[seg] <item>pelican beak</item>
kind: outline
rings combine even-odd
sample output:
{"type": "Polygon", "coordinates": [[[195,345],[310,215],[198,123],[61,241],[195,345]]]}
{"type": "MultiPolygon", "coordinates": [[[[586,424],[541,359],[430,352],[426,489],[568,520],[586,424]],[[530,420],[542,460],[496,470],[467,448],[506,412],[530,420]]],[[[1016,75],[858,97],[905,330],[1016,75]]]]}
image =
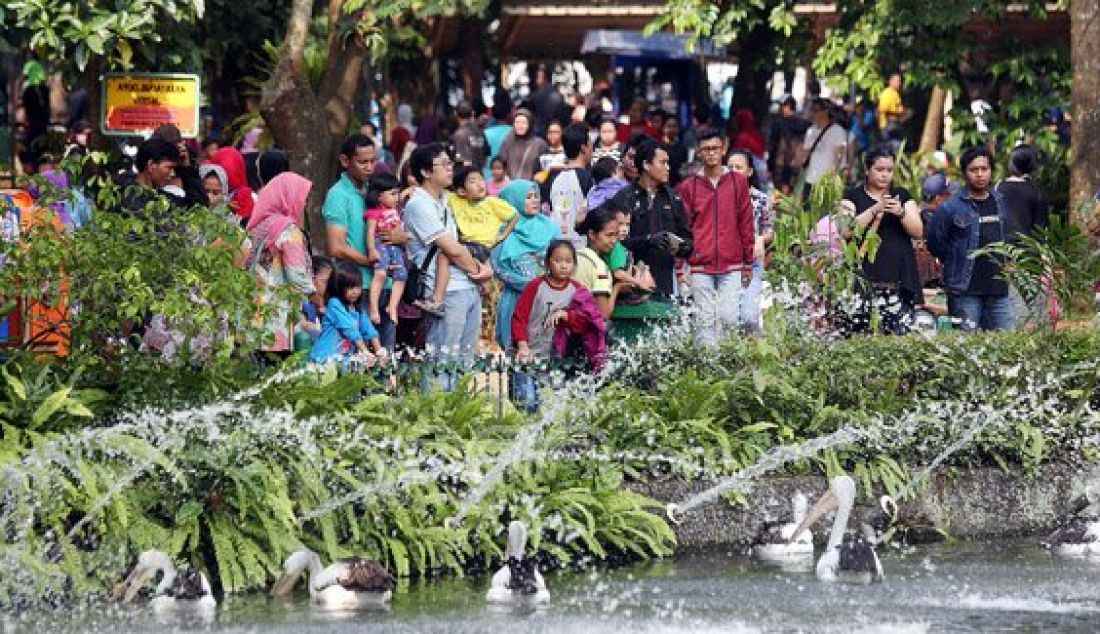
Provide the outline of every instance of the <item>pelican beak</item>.
{"type": "Polygon", "coordinates": [[[152,569],[139,565],[134,568],[124,581],[117,585],[108,596],[110,600],[125,603],[131,602],[140,590],[152,576],[154,572],[152,569]]]}
{"type": "Polygon", "coordinates": [[[284,574],[277,579],[271,591],[271,596],[276,597],[280,597],[288,595],[293,589],[301,575],[302,571],[284,574]]]}
{"type": "Polygon", "coordinates": [[[839,504],[839,498],[830,490],[825,493],[814,505],[801,523],[791,535],[789,542],[793,542],[805,531],[810,529],[820,518],[828,512],[837,508],[839,504]]]}

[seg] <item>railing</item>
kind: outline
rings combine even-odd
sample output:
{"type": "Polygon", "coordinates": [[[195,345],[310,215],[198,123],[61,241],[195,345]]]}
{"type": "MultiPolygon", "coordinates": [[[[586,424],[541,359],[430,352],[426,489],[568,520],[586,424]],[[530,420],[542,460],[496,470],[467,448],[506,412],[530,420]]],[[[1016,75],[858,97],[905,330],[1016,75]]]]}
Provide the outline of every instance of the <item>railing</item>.
{"type": "Polygon", "coordinates": [[[544,387],[556,387],[570,377],[587,370],[586,361],[573,358],[538,358],[531,361],[517,359],[512,355],[501,353],[486,354],[468,358],[450,356],[434,357],[398,352],[394,361],[383,366],[364,367],[351,363],[347,370],[365,372],[374,376],[395,394],[435,389],[454,390],[464,379],[468,390],[486,395],[492,400],[497,418],[504,417],[504,401],[509,399],[517,409],[527,412],[537,411],[539,404],[538,391],[544,387]]]}

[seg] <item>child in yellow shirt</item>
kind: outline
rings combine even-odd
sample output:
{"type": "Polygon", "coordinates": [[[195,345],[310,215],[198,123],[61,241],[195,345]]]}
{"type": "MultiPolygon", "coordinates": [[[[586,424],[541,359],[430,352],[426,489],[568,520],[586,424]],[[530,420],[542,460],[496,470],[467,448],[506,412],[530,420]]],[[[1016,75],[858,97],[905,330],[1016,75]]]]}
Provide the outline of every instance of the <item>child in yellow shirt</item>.
{"type": "MultiPolygon", "coordinates": [[[[490,251],[510,234],[518,220],[518,214],[508,203],[494,196],[487,196],[487,187],[483,174],[471,165],[456,166],[452,184],[453,191],[448,193],[448,202],[457,224],[461,241],[475,258],[488,263],[490,251]]],[[[445,294],[450,274],[450,261],[443,253],[436,255],[436,281],[431,298],[418,301],[416,305],[420,309],[437,316],[443,316],[445,294]]]]}

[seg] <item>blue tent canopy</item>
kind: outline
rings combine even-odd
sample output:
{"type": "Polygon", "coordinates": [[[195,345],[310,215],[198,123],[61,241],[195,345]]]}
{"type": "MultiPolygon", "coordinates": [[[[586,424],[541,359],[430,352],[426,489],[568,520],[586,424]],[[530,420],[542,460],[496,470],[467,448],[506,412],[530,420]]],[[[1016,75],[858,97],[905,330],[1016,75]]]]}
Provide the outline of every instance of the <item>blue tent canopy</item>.
{"type": "Polygon", "coordinates": [[[658,32],[646,37],[642,31],[630,30],[601,30],[587,30],[581,49],[581,54],[599,54],[656,59],[681,60],[693,59],[700,56],[724,56],[724,52],[714,45],[710,40],[702,39],[697,40],[693,51],[688,50],[688,36],[674,33],[658,32]]]}

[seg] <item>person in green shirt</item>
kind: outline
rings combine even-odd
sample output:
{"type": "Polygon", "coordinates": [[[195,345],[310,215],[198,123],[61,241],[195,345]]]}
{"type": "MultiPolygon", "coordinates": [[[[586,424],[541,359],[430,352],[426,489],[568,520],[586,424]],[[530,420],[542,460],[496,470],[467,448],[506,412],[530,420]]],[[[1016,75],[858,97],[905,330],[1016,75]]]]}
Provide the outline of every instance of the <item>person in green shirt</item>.
{"type": "MultiPolygon", "coordinates": [[[[361,134],[353,134],[343,142],[340,149],[339,160],[343,171],[339,180],[328,190],[322,210],[325,227],[328,255],[337,261],[349,261],[359,266],[363,279],[364,287],[369,288],[373,273],[373,264],[367,254],[364,192],[377,162],[377,148],[370,138],[361,134]]],[[[377,327],[383,346],[392,352],[395,344],[396,326],[384,312],[381,322],[377,327]]],[[[408,242],[408,235],[405,231],[379,232],[385,242],[402,246],[408,242]]],[[[387,304],[391,283],[388,279],[379,304],[387,304]]],[[[368,308],[365,302],[360,311],[365,312],[368,308]]],[[[362,301],[369,302],[364,292],[362,301]]]]}
{"type": "Polygon", "coordinates": [[[619,298],[619,302],[634,303],[638,300],[644,300],[656,287],[655,283],[645,264],[633,264],[630,254],[622,242],[629,233],[630,228],[631,216],[628,211],[617,207],[616,203],[609,200],[605,204],[614,211],[619,228],[619,240],[608,254],[601,254],[601,258],[607,264],[615,283],[621,285],[623,289],[619,298]]]}

